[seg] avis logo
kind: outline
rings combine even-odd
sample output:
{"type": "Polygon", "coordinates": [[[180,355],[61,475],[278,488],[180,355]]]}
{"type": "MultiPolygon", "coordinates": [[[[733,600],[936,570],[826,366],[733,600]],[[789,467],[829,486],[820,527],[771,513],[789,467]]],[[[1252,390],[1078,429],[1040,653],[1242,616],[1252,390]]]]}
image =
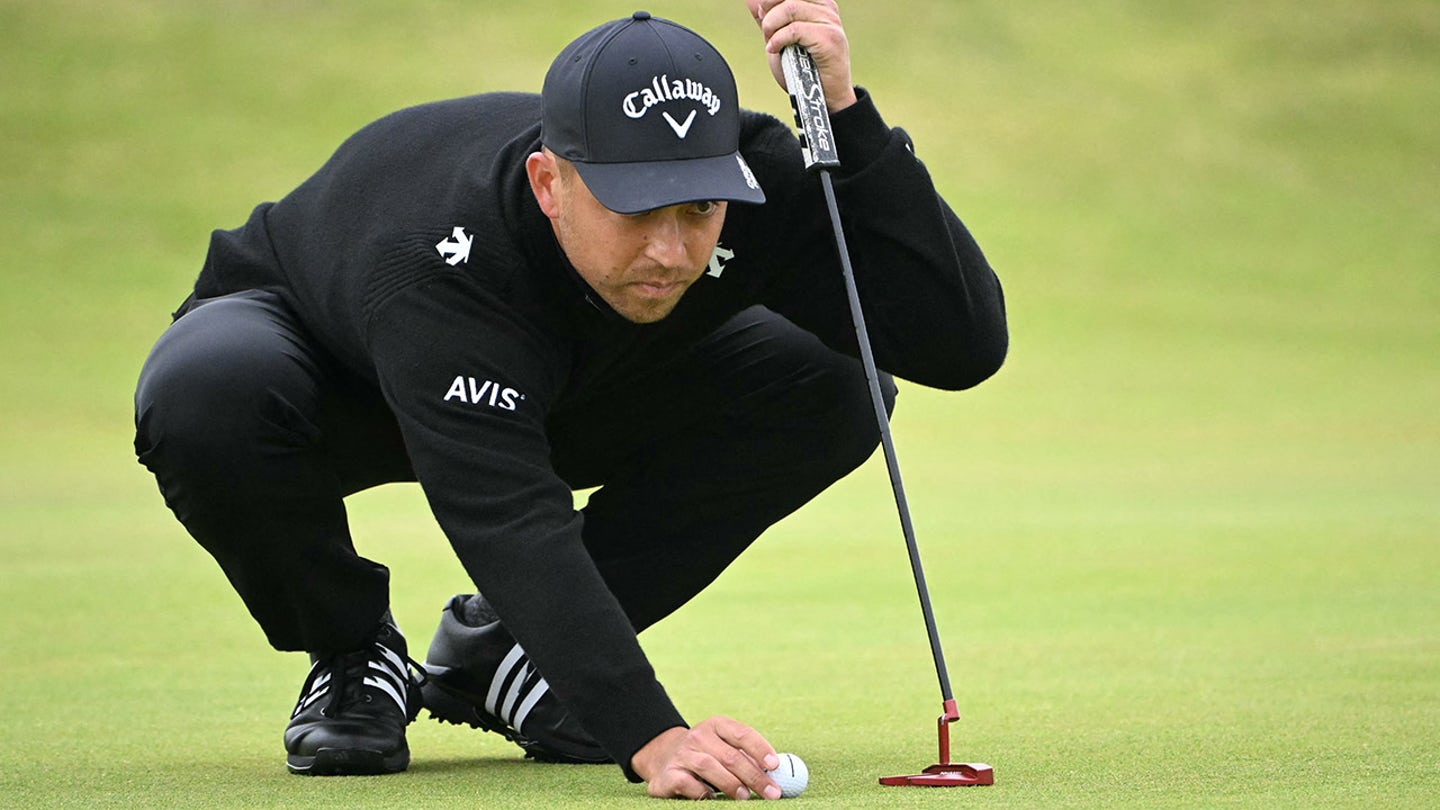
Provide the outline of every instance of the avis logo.
{"type": "Polygon", "coordinates": [[[457,376],[444,396],[443,401],[457,400],[463,403],[475,405],[486,405],[508,411],[516,411],[518,402],[526,399],[525,395],[510,387],[502,387],[499,383],[489,380],[478,381],[475,377],[457,376]]]}

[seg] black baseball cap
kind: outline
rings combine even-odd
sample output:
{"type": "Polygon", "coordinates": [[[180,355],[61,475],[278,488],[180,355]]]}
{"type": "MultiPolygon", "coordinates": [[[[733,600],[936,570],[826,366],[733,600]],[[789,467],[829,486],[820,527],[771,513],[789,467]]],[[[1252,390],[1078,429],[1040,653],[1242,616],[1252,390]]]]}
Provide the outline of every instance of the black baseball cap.
{"type": "Polygon", "coordinates": [[[548,71],[543,86],[542,143],[555,154],[572,162],[589,190],[601,204],[619,213],[634,213],[702,199],[762,204],[766,197],[739,151],[740,114],[735,81],[726,61],[706,40],[683,26],[639,10],[627,18],[606,23],[580,36],[559,54],[548,71]]]}

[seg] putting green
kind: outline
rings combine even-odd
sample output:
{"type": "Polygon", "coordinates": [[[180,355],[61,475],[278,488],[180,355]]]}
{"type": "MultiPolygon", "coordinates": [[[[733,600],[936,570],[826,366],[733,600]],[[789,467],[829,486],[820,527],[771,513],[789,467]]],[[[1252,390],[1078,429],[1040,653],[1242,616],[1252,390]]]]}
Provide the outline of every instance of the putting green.
{"type": "MultiPolygon", "coordinates": [[[[1012,359],[998,377],[966,395],[903,389],[894,430],[962,716],[953,731],[955,759],[994,765],[994,787],[939,790],[879,787],[875,778],[932,764],[940,701],[888,486],[878,458],[771,532],[709,591],[642,638],[670,692],[690,718],[721,712],[748,720],[811,767],[806,807],[1434,807],[1440,747],[1440,273],[1440,49],[1440,6],[1429,2],[1011,3],[917,0],[905,4],[845,3],[857,75],[892,122],[907,127],[950,202],[976,233],[1006,283],[1013,331],[1012,359]]],[[[22,807],[639,807],[646,801],[611,768],[536,766],[496,737],[424,721],[411,729],[412,769],[396,777],[309,781],[284,773],[280,734],[306,664],[269,651],[215,567],[170,518],[130,450],[130,387],[144,355],[199,266],[210,228],[239,225],[255,202],[284,194],[359,125],[399,106],[489,89],[536,89],[551,54],[588,24],[634,10],[591,1],[495,9],[464,3],[93,2],[0,2],[0,474],[0,805],[22,807]]],[[[446,596],[469,587],[413,486],[357,495],[350,508],[361,552],[392,565],[396,617],[421,648],[446,596]]],[[[731,58],[748,106],[786,113],[741,3],[658,0],[647,8],[700,28],[731,58]]]]}

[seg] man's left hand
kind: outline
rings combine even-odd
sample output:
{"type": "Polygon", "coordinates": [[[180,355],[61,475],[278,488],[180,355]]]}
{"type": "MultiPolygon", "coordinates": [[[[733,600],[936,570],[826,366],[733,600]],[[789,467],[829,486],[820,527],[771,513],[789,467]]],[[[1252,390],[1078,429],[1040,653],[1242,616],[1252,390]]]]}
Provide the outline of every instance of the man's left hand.
{"type": "Polygon", "coordinates": [[[828,110],[833,114],[852,105],[857,100],[851,76],[849,45],[835,0],[745,0],[766,41],[766,50],[772,73],[781,87],[786,87],[779,54],[788,45],[799,44],[809,52],[819,72],[828,110]]]}

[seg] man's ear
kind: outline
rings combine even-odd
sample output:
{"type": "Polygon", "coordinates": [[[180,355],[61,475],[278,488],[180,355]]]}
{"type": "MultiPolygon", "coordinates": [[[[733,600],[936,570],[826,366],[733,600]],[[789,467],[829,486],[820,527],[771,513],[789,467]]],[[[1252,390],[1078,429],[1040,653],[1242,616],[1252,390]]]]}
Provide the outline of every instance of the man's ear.
{"type": "Polygon", "coordinates": [[[542,212],[549,218],[553,220],[557,218],[559,213],[560,181],[559,168],[553,154],[543,150],[530,153],[526,161],[526,169],[532,191],[542,212]]]}

